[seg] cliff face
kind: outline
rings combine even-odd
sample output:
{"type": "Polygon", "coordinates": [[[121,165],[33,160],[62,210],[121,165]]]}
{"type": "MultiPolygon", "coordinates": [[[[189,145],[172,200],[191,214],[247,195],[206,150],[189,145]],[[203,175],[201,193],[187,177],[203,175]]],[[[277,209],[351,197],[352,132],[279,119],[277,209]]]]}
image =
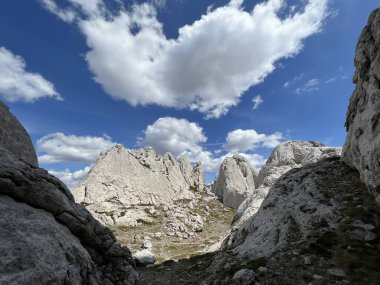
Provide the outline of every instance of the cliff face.
{"type": "Polygon", "coordinates": [[[356,168],[360,173],[362,179],[366,184],[371,192],[375,197],[378,203],[380,203],[380,88],[380,10],[376,10],[370,15],[368,23],[361,35],[356,49],[355,62],[356,71],[352,81],[356,84],[348,109],[346,121],[347,137],[343,150],[343,160],[350,165],[356,168]]]}
{"type": "MultiPolygon", "coordinates": [[[[1,136],[0,145],[0,256],[0,284],[137,284],[138,276],[130,251],[125,247],[120,246],[112,232],[97,221],[93,217],[82,205],[75,203],[72,195],[63,183],[51,175],[45,170],[36,167],[35,152],[28,135],[12,115],[11,120],[14,129],[9,129],[9,124],[0,124],[0,132],[10,134],[5,137],[1,136]],[[9,146],[13,144],[16,138],[15,150],[9,146]],[[20,151],[17,146],[28,146],[20,151]],[[12,135],[12,130],[17,133],[12,135]]],[[[10,115],[2,111],[0,119],[5,121],[10,115]]]]}

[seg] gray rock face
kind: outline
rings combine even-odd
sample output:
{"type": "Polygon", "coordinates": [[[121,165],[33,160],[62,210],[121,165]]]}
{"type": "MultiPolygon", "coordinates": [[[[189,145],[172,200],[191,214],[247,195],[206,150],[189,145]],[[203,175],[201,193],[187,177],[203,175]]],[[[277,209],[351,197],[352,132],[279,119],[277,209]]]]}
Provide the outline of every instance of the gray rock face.
{"type": "Polygon", "coordinates": [[[234,226],[237,226],[241,224],[257,212],[263,201],[267,195],[271,186],[285,173],[294,168],[299,168],[310,163],[312,163],[327,157],[340,156],[341,152],[341,148],[328,147],[316,142],[298,141],[287,141],[277,146],[273,151],[267,162],[260,171],[258,177],[258,187],[240,206],[237,211],[235,218],[234,226]]]}
{"type": "Polygon", "coordinates": [[[32,207],[27,204],[18,202],[6,195],[0,195],[0,212],[8,214],[0,216],[0,225],[1,229],[0,238],[0,251],[2,258],[0,262],[0,284],[82,284],[88,281],[87,276],[93,274],[95,267],[91,257],[88,252],[81,244],[79,239],[71,233],[67,227],[57,222],[52,214],[43,210],[37,209],[32,207]]]}
{"type": "Polygon", "coordinates": [[[226,206],[236,209],[255,189],[258,173],[252,166],[247,159],[239,155],[233,155],[235,156],[225,158],[221,166],[217,180],[211,185],[211,191],[221,199],[226,206]]]}
{"type": "Polygon", "coordinates": [[[380,91],[379,87],[380,83],[380,10],[376,10],[370,15],[368,23],[361,35],[356,49],[355,62],[356,70],[353,81],[357,86],[351,98],[347,113],[346,123],[345,125],[348,133],[344,147],[342,157],[345,162],[359,170],[362,179],[366,184],[371,192],[375,197],[378,203],[380,203],[380,91]]]}
{"type": "Polygon", "coordinates": [[[0,207],[1,211],[0,222],[0,256],[0,284],[136,284],[138,275],[134,267],[134,262],[128,249],[119,245],[111,231],[94,219],[84,206],[75,203],[73,197],[64,184],[44,170],[22,161],[5,149],[0,148],[0,207]]]}
{"type": "Polygon", "coordinates": [[[28,134],[22,125],[18,121],[14,115],[9,112],[9,108],[3,103],[0,100],[0,146],[12,153],[17,157],[34,166],[38,166],[37,156],[33,145],[31,140],[28,134]]]}
{"type": "Polygon", "coordinates": [[[152,217],[144,210],[146,206],[160,207],[173,206],[176,201],[184,200],[191,201],[195,199],[195,195],[191,188],[197,186],[193,169],[189,163],[178,163],[174,157],[168,153],[163,156],[157,155],[152,148],[148,148],[137,150],[129,150],[120,145],[116,146],[101,154],[83,181],[72,191],[76,201],[85,205],[99,221],[106,225],[129,226],[139,226],[139,221],[152,222],[152,217]]]}

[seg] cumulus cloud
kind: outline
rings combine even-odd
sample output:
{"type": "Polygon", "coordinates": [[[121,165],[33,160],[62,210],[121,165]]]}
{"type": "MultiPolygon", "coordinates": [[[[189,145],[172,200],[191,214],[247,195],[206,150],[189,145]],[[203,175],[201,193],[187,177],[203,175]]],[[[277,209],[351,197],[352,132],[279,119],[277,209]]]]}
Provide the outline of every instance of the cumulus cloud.
{"type": "Polygon", "coordinates": [[[295,92],[298,94],[309,93],[315,91],[319,89],[319,85],[320,83],[318,79],[314,78],[307,81],[306,84],[296,89],[295,92]]]}
{"type": "Polygon", "coordinates": [[[64,161],[77,162],[93,162],[98,157],[101,152],[107,150],[116,144],[107,136],[102,137],[84,136],[66,135],[62,133],[52,133],[43,137],[37,141],[37,148],[40,154],[43,154],[38,157],[39,163],[55,163],[64,161]]]}
{"type": "Polygon", "coordinates": [[[26,64],[24,60],[21,56],[15,55],[10,51],[4,47],[0,47],[0,96],[6,100],[12,102],[22,101],[25,102],[33,102],[41,98],[46,97],[62,100],[62,98],[56,91],[53,84],[37,73],[33,73],[26,71],[26,64]]]}
{"type": "Polygon", "coordinates": [[[253,104],[253,105],[252,109],[255,110],[264,102],[260,95],[255,96],[252,100],[253,104]]]}
{"type": "Polygon", "coordinates": [[[68,169],[62,170],[64,171],[59,171],[49,170],[48,172],[62,181],[69,189],[73,189],[87,174],[92,166],[88,166],[83,169],[73,172],[72,172],[68,169]]]}
{"type": "Polygon", "coordinates": [[[265,77],[273,71],[278,60],[294,56],[300,51],[306,38],[320,31],[324,20],[328,13],[328,0],[310,0],[299,9],[287,8],[285,0],[270,0],[256,5],[252,11],[246,11],[242,8],[243,0],[232,0],[228,5],[208,10],[200,19],[179,29],[179,36],[175,39],[168,39],[163,32],[163,25],[157,20],[155,4],[135,4],[129,11],[122,6],[115,14],[106,9],[102,0],[67,0],[72,4],[65,8],[60,8],[51,0],[41,0],[47,9],[62,19],[70,22],[75,20],[86,39],[89,50],[85,57],[96,81],[114,98],[124,100],[135,106],[150,104],[179,108],[188,108],[202,112],[209,118],[217,118],[227,113],[230,107],[237,105],[241,96],[251,87],[263,81],[265,77]]]}
{"type": "Polygon", "coordinates": [[[259,134],[254,130],[246,130],[238,129],[228,133],[224,147],[227,150],[233,153],[241,152],[244,151],[253,150],[260,147],[273,148],[279,144],[283,138],[282,133],[278,132],[269,135],[263,134],[259,134]]]}
{"type": "Polygon", "coordinates": [[[157,120],[152,124],[148,126],[144,132],[144,137],[139,141],[139,145],[144,146],[150,146],[154,147],[156,151],[160,153],[171,152],[173,155],[178,156],[186,151],[194,152],[198,152],[201,148],[199,144],[205,142],[207,139],[203,133],[203,129],[196,123],[190,122],[185,119],[179,119],[171,117],[164,117],[157,120]]]}
{"type": "Polygon", "coordinates": [[[144,132],[144,136],[138,140],[138,144],[144,147],[149,146],[154,148],[158,153],[162,154],[166,152],[170,152],[175,156],[186,155],[191,162],[195,162],[200,161],[208,173],[217,171],[223,158],[219,157],[215,158],[211,152],[203,148],[201,144],[207,142],[207,137],[204,135],[202,127],[195,123],[184,119],[179,119],[171,117],[164,117],[158,119],[152,124],[148,126],[144,132]]]}
{"type": "Polygon", "coordinates": [[[229,152],[223,155],[221,150],[214,151],[214,153],[204,148],[203,144],[208,140],[203,131],[202,127],[197,124],[184,119],[179,119],[171,117],[160,118],[147,127],[142,138],[139,139],[138,144],[141,146],[149,146],[154,148],[158,153],[162,154],[166,152],[170,152],[175,156],[186,155],[192,163],[200,161],[207,172],[217,172],[221,164],[225,157],[238,153],[244,156],[256,167],[261,167],[265,161],[264,157],[258,154],[248,154],[243,151],[252,150],[258,145],[266,147],[273,147],[277,145],[282,138],[282,134],[278,133],[271,135],[258,134],[252,130],[245,131],[237,130],[228,134],[226,145],[230,146],[235,141],[235,147],[224,147],[229,152]],[[241,132],[248,132],[248,136],[241,136],[240,144],[253,133],[257,136],[255,141],[250,140],[248,146],[237,148],[237,140],[230,139],[235,135],[241,132]]]}

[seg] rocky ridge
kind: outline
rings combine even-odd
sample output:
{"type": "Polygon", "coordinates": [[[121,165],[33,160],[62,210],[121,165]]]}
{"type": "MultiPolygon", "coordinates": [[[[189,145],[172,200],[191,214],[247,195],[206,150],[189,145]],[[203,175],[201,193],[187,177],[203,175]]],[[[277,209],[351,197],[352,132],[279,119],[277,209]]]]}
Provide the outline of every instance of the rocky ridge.
{"type": "Polygon", "coordinates": [[[222,201],[225,206],[237,209],[242,202],[254,191],[257,184],[258,174],[257,172],[246,158],[240,155],[233,155],[235,156],[225,158],[220,167],[218,177],[215,182],[211,186],[211,191],[222,201]]]}
{"type": "MultiPolygon", "coordinates": [[[[178,243],[189,244],[195,251],[205,246],[204,243],[215,242],[220,236],[219,232],[226,230],[231,220],[234,211],[226,209],[222,205],[218,205],[215,197],[205,193],[205,177],[203,167],[198,163],[193,167],[183,155],[177,160],[169,153],[162,155],[156,154],[153,148],[148,148],[136,150],[129,150],[120,145],[116,146],[101,154],[83,181],[72,191],[76,201],[84,205],[103,224],[111,226],[120,241],[128,245],[132,244],[131,248],[134,253],[148,255],[148,249],[144,248],[142,253],[139,245],[145,238],[151,238],[152,242],[150,253],[155,254],[158,261],[168,258],[176,258],[180,256],[178,243]],[[203,234],[205,227],[221,211],[228,214],[221,220],[223,225],[208,237],[203,234]],[[214,233],[218,235],[215,239],[214,233]]],[[[211,228],[207,227],[206,232],[211,228]]]]}
{"type": "Polygon", "coordinates": [[[237,211],[234,221],[234,228],[240,225],[257,212],[270,189],[279,178],[291,169],[300,168],[306,165],[328,157],[340,156],[341,152],[341,148],[329,147],[317,142],[297,141],[289,141],[279,144],[274,150],[266,163],[262,168],[259,173],[257,181],[257,188],[251,194],[240,206],[237,211]]]}
{"type": "MultiPolygon", "coordinates": [[[[0,236],[0,284],[133,284],[137,284],[139,276],[135,268],[134,261],[128,248],[120,246],[111,230],[97,222],[83,205],[76,204],[71,193],[62,182],[49,174],[46,170],[38,168],[34,159],[36,155],[28,135],[14,117],[3,111],[0,118],[6,122],[12,122],[13,131],[17,135],[12,135],[10,128],[5,130],[10,136],[0,138],[0,207],[1,211],[0,224],[1,229],[0,236]],[[16,145],[29,146],[20,152],[17,148],[13,154],[10,147],[13,143],[16,145]],[[27,136],[26,141],[21,140],[27,136]]],[[[8,124],[2,124],[0,128],[8,128],[8,124]]]]}

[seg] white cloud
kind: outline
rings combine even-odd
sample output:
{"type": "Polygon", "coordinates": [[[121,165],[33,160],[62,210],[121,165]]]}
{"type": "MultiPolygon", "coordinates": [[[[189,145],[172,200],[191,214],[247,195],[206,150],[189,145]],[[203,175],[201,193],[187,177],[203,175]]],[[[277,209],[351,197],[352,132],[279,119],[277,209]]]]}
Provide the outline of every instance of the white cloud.
{"type": "Polygon", "coordinates": [[[79,20],[82,15],[90,18],[94,18],[98,17],[107,16],[108,14],[104,4],[102,0],[67,0],[73,6],[65,8],[61,8],[57,5],[55,0],[39,0],[42,6],[50,12],[58,17],[62,20],[69,23],[76,21],[74,20],[79,20]]]}
{"type": "Polygon", "coordinates": [[[278,132],[269,135],[263,134],[259,134],[254,130],[246,130],[238,129],[228,133],[224,147],[227,150],[233,153],[241,152],[255,149],[259,147],[273,148],[279,144],[283,138],[282,133],[278,132]]]}
{"type": "Polygon", "coordinates": [[[157,152],[162,154],[166,152],[171,152],[174,156],[178,156],[186,151],[197,152],[202,148],[198,144],[205,142],[207,139],[203,133],[203,129],[196,123],[190,122],[185,119],[178,119],[170,117],[164,117],[157,120],[152,124],[148,126],[144,132],[144,137],[138,143],[142,146],[153,146],[157,152]]]}
{"type": "Polygon", "coordinates": [[[101,137],[83,136],[67,135],[60,133],[52,133],[43,137],[37,141],[37,150],[43,154],[38,157],[39,163],[55,163],[64,161],[81,162],[93,162],[101,152],[106,150],[115,145],[108,136],[101,137]]]}
{"type": "Polygon", "coordinates": [[[32,102],[44,97],[50,97],[58,100],[62,100],[62,98],[56,91],[53,84],[45,79],[40,74],[28,72],[26,70],[26,64],[24,60],[21,56],[15,55],[10,51],[3,47],[0,47],[0,97],[2,97],[6,100],[12,102],[22,101],[25,102],[32,102]]]}
{"type": "Polygon", "coordinates": [[[218,172],[220,166],[225,157],[238,153],[244,156],[256,167],[260,167],[265,161],[264,157],[258,154],[249,154],[243,151],[252,150],[258,146],[269,147],[274,147],[279,143],[282,138],[281,133],[276,133],[272,135],[257,134],[254,130],[246,130],[248,131],[237,130],[229,133],[227,137],[227,142],[225,146],[229,153],[223,155],[221,148],[213,152],[205,149],[202,145],[207,141],[207,137],[204,135],[202,127],[195,123],[190,122],[184,119],[180,119],[169,117],[165,117],[159,119],[152,124],[148,126],[144,132],[144,137],[139,139],[138,144],[142,146],[149,146],[154,148],[158,153],[162,154],[166,152],[170,152],[175,156],[186,155],[191,162],[195,162],[200,161],[207,172],[218,172]],[[250,144],[242,146],[247,138],[250,144]],[[240,141],[235,139],[241,132],[240,141]],[[254,135],[254,140],[251,139],[254,135]]]}
{"type": "Polygon", "coordinates": [[[253,104],[253,110],[257,109],[259,106],[260,105],[264,102],[260,95],[255,96],[252,100],[253,104]]]}
{"type": "Polygon", "coordinates": [[[200,161],[208,173],[217,171],[223,158],[215,158],[211,152],[204,149],[201,144],[207,141],[207,137],[204,135],[202,127],[197,124],[184,119],[179,119],[171,117],[164,117],[157,120],[152,124],[148,126],[144,132],[144,137],[139,139],[138,144],[144,147],[149,146],[154,148],[158,153],[162,154],[166,152],[170,152],[175,156],[186,155],[191,162],[195,162],[200,161]]]}
{"type": "Polygon", "coordinates": [[[332,77],[334,78],[331,78],[325,81],[326,84],[330,84],[334,82],[339,78],[336,77],[332,77]]]}
{"type": "Polygon", "coordinates": [[[92,166],[88,166],[81,170],[76,171],[72,172],[68,169],[62,170],[64,171],[59,171],[49,170],[48,172],[62,181],[69,189],[73,189],[87,174],[92,166]]]}
{"type": "Polygon", "coordinates": [[[113,14],[107,10],[101,0],[91,0],[88,5],[84,0],[68,0],[72,5],[64,10],[49,3],[53,0],[43,0],[46,8],[64,20],[71,17],[64,13],[80,9],[82,16],[76,12],[77,22],[81,31],[85,35],[87,44],[90,49],[86,57],[90,69],[95,75],[95,79],[113,98],[125,100],[133,105],[155,104],[168,107],[187,108],[205,113],[208,118],[216,118],[228,112],[230,107],[237,105],[242,94],[252,86],[262,82],[266,76],[274,71],[276,61],[296,55],[302,48],[304,39],[320,31],[323,21],[327,15],[327,0],[309,0],[305,6],[297,11],[286,11],[286,0],[270,0],[256,5],[252,11],[244,11],[242,7],[243,0],[232,0],[229,5],[210,10],[198,20],[179,29],[178,39],[167,39],[164,33],[162,24],[157,20],[155,6],[151,4],[134,5],[130,12],[124,8],[113,14]],[[285,19],[279,16],[280,11],[289,14],[285,19]]]}
{"type": "Polygon", "coordinates": [[[319,80],[314,78],[307,81],[306,84],[296,89],[295,92],[298,94],[309,93],[315,91],[319,89],[319,84],[320,84],[319,80]]]}
{"type": "Polygon", "coordinates": [[[55,0],[40,0],[41,4],[50,12],[57,16],[58,17],[62,20],[69,23],[74,21],[77,15],[76,12],[72,9],[60,9],[54,1],[55,0]]]}
{"type": "Polygon", "coordinates": [[[293,85],[297,82],[301,80],[304,76],[304,73],[302,73],[296,76],[291,80],[288,81],[284,83],[284,88],[288,88],[289,86],[293,85]]]}

